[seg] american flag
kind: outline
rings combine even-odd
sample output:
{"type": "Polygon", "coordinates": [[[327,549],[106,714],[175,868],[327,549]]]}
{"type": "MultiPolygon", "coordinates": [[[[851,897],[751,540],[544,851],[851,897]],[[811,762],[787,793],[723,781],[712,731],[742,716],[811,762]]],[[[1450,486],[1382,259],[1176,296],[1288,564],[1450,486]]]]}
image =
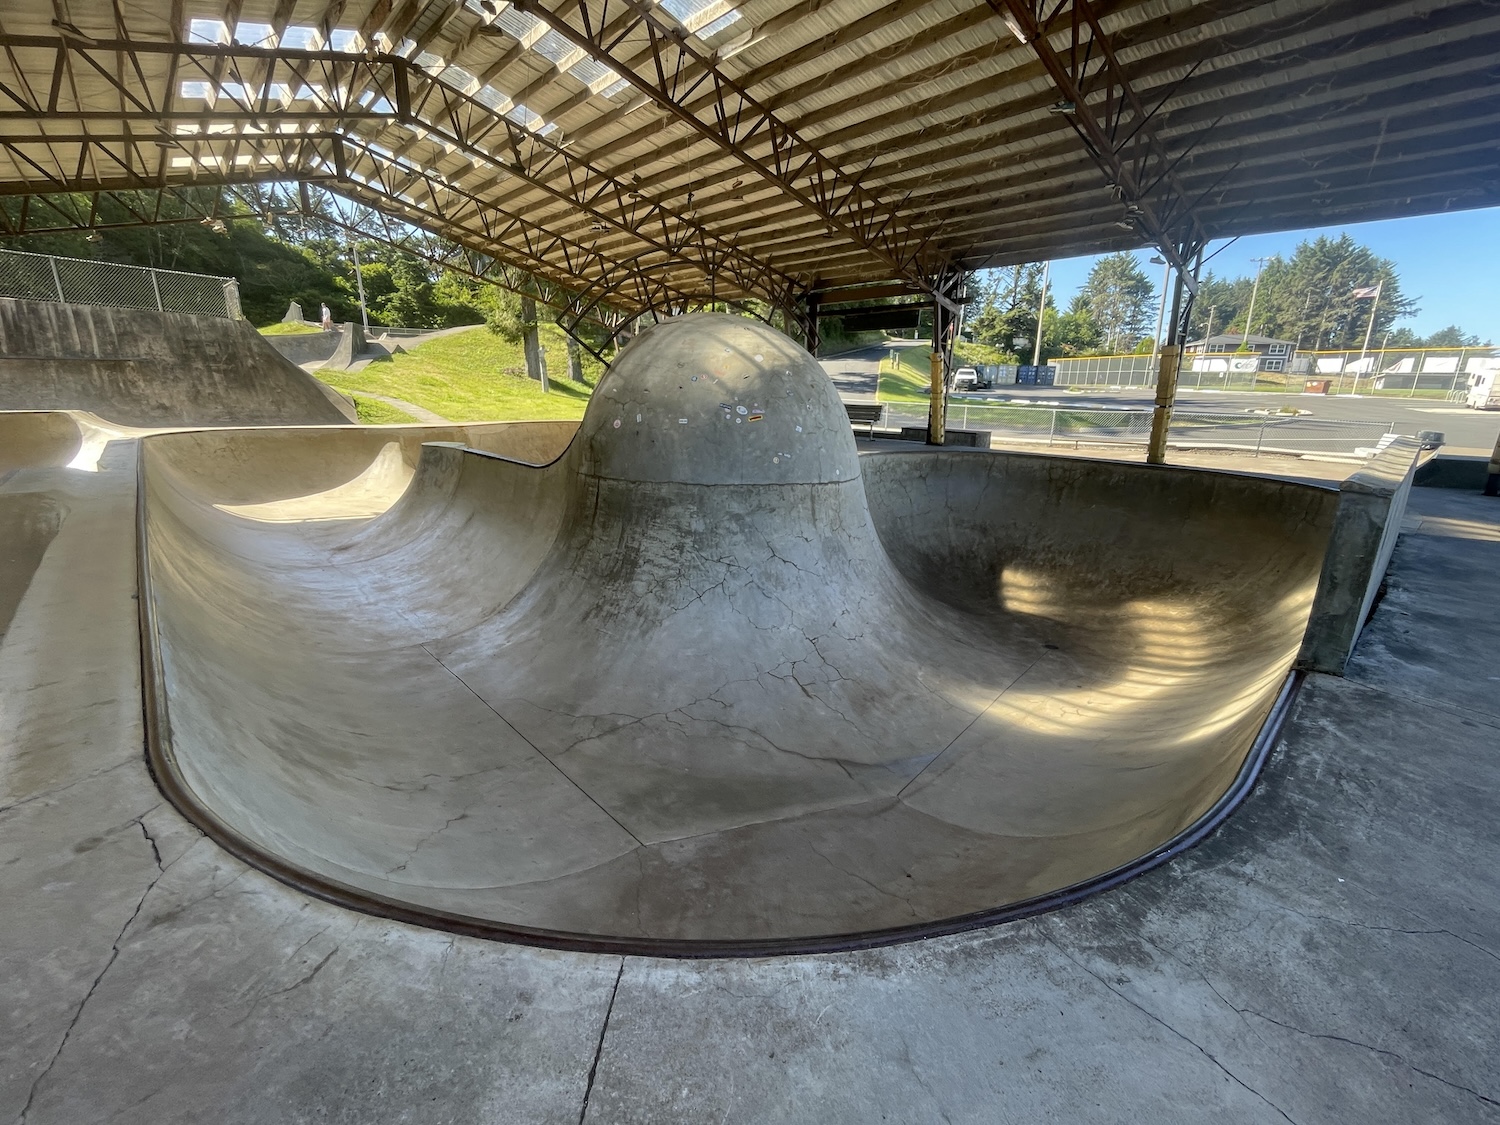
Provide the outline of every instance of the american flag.
{"type": "Polygon", "coordinates": [[[1374,298],[1379,295],[1380,285],[1372,287],[1358,288],[1354,289],[1350,295],[1351,299],[1359,299],[1374,298]]]}

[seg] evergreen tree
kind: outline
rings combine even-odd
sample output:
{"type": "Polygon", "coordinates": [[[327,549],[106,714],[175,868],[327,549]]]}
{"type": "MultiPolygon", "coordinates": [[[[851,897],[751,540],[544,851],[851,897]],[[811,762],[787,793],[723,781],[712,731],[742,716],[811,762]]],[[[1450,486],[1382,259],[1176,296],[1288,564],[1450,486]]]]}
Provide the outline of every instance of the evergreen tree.
{"type": "Polygon", "coordinates": [[[1421,344],[1426,347],[1478,347],[1481,341],[1477,335],[1464,333],[1457,325],[1449,325],[1426,338],[1421,344]]]}
{"type": "Polygon", "coordinates": [[[1371,338],[1378,341],[1393,330],[1396,321],[1413,315],[1419,309],[1415,300],[1404,295],[1394,263],[1378,256],[1345,233],[1335,239],[1324,236],[1300,243],[1290,261],[1271,259],[1263,271],[1256,311],[1255,333],[1299,342],[1306,349],[1360,348],[1370,324],[1372,299],[1352,297],[1354,290],[1381,286],[1371,338]]]}
{"type": "Polygon", "coordinates": [[[1108,352],[1115,353],[1131,348],[1150,326],[1153,312],[1153,285],[1131,252],[1121,252],[1100,257],[1095,263],[1079,295],[1079,309],[1086,311],[1098,329],[1108,352]]]}

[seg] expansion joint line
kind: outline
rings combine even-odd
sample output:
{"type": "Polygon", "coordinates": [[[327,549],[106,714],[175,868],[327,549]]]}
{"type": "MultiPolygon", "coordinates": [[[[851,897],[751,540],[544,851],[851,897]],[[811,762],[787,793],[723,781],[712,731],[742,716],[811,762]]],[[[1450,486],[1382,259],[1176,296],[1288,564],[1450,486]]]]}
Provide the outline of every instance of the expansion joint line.
{"type": "Polygon", "coordinates": [[[595,1083],[606,1036],[623,974],[626,959],[622,957],[610,995],[605,1014],[603,1019],[592,1062],[587,1077],[586,1086],[578,1120],[579,1125],[584,1125],[588,1112],[590,1100],[595,1083]]]}

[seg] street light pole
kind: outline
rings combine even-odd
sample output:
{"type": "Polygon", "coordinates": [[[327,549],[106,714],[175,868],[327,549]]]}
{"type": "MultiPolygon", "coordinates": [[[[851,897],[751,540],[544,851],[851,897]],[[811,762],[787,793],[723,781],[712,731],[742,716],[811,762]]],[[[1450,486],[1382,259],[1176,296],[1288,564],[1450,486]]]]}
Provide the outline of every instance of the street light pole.
{"type": "Polygon", "coordinates": [[[1198,378],[1195,386],[1201,388],[1201,377],[1204,370],[1207,366],[1207,357],[1209,353],[1209,342],[1212,337],[1213,322],[1217,305],[1210,305],[1208,309],[1207,325],[1199,355],[1204,361],[1201,367],[1195,362],[1198,378]]]}
{"type": "Polygon", "coordinates": [[[1041,296],[1038,309],[1033,355],[1033,368],[1040,365],[1040,353],[1042,345],[1043,325],[1048,286],[1050,274],[1050,260],[1044,263],[1044,270],[1041,288],[1041,296]]]}
{"type": "Polygon", "coordinates": [[[1155,334],[1153,338],[1152,369],[1156,370],[1161,348],[1161,336],[1165,315],[1170,275],[1170,266],[1161,255],[1154,255],[1149,259],[1152,264],[1162,264],[1164,268],[1158,319],[1155,334]]]}
{"type": "Polygon", "coordinates": [[[364,288],[362,280],[362,271],[356,242],[351,238],[349,242],[352,253],[363,326],[364,331],[368,333],[369,328],[368,313],[364,288]]]}

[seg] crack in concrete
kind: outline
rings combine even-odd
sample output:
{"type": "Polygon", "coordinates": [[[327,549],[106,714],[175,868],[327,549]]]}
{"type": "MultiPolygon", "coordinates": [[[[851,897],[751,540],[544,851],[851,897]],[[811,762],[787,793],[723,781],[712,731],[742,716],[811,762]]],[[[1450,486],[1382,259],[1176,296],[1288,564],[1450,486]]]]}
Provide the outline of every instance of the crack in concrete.
{"type": "Polygon", "coordinates": [[[446,820],[444,824],[421,837],[415,845],[411,848],[403,862],[396,866],[385,871],[385,875],[389,877],[400,871],[404,871],[415,858],[422,848],[454,824],[469,817],[465,810],[446,820]]]}
{"type": "Polygon", "coordinates": [[[1397,1052],[1335,1034],[1314,1032],[1272,1017],[1255,1009],[1230,1007],[1240,1015],[1250,1015],[1269,1023],[1305,1037],[1341,1043],[1392,1059],[1411,1070],[1451,1088],[1468,1094],[1488,1105],[1500,1107],[1500,1100],[1487,1096],[1472,1088],[1418,1067],[1397,1052]]]}
{"type": "Polygon", "coordinates": [[[1414,929],[1365,923],[1302,911],[1285,904],[1278,904],[1282,910],[1308,920],[1376,932],[1384,932],[1412,936],[1448,936],[1492,959],[1500,960],[1500,954],[1447,928],[1440,927],[1414,929]]]}
{"type": "Polygon", "coordinates": [[[609,999],[597,1042],[592,1062],[587,1077],[586,1086],[578,1119],[578,1125],[584,1125],[587,1115],[608,1028],[623,974],[625,960],[622,956],[614,984],[609,999]]]}
{"type": "Polygon", "coordinates": [[[111,945],[110,953],[104,965],[96,975],[77,1006],[55,1050],[45,1066],[32,1082],[25,1102],[17,1119],[17,1125],[25,1124],[42,1084],[56,1065],[79,1022],[89,1002],[100,986],[105,976],[118,959],[121,945],[127,932],[139,916],[148,896],[165,873],[157,843],[144,823],[144,815],[131,821],[140,828],[145,841],[150,847],[157,870],[144,889],[134,908],[118,932],[111,945]]]}
{"type": "Polygon", "coordinates": [[[135,755],[116,764],[84,775],[66,783],[47,789],[6,805],[0,805],[0,815],[61,793],[76,786],[107,775],[115,771],[135,764],[138,759],[135,755]]]}
{"type": "Polygon", "coordinates": [[[916,1064],[911,1055],[910,1046],[904,1034],[898,1033],[901,1044],[903,1061],[907,1069],[930,1098],[942,1121],[948,1125],[952,1125],[952,1119],[942,1105],[939,1097],[916,1064]]]}
{"type": "Polygon", "coordinates": [[[878,894],[898,901],[910,911],[914,918],[921,917],[909,900],[894,892],[884,889],[867,878],[836,863],[827,855],[818,849],[816,845],[809,840],[807,844],[809,849],[836,870],[868,886],[878,894]]]}
{"type": "MultiPolygon", "coordinates": [[[[230,1024],[230,1028],[237,1027],[249,1020],[261,1004],[268,1000],[291,993],[314,980],[329,963],[341,947],[336,943],[333,948],[306,973],[300,978],[288,986],[256,997],[242,1016],[230,1024]]],[[[293,956],[319,935],[315,934],[294,952],[293,956]]]]}
{"type": "Polygon", "coordinates": [[[1295,1120],[1266,1096],[1247,1083],[1232,1071],[1213,1054],[1159,1016],[1122,991],[1061,946],[1050,934],[1043,933],[1044,939],[1074,966],[1095,980],[1108,991],[1200,1053],[1231,1080],[1266,1104],[1292,1125],[1298,1125],[1295,1120]]]}

